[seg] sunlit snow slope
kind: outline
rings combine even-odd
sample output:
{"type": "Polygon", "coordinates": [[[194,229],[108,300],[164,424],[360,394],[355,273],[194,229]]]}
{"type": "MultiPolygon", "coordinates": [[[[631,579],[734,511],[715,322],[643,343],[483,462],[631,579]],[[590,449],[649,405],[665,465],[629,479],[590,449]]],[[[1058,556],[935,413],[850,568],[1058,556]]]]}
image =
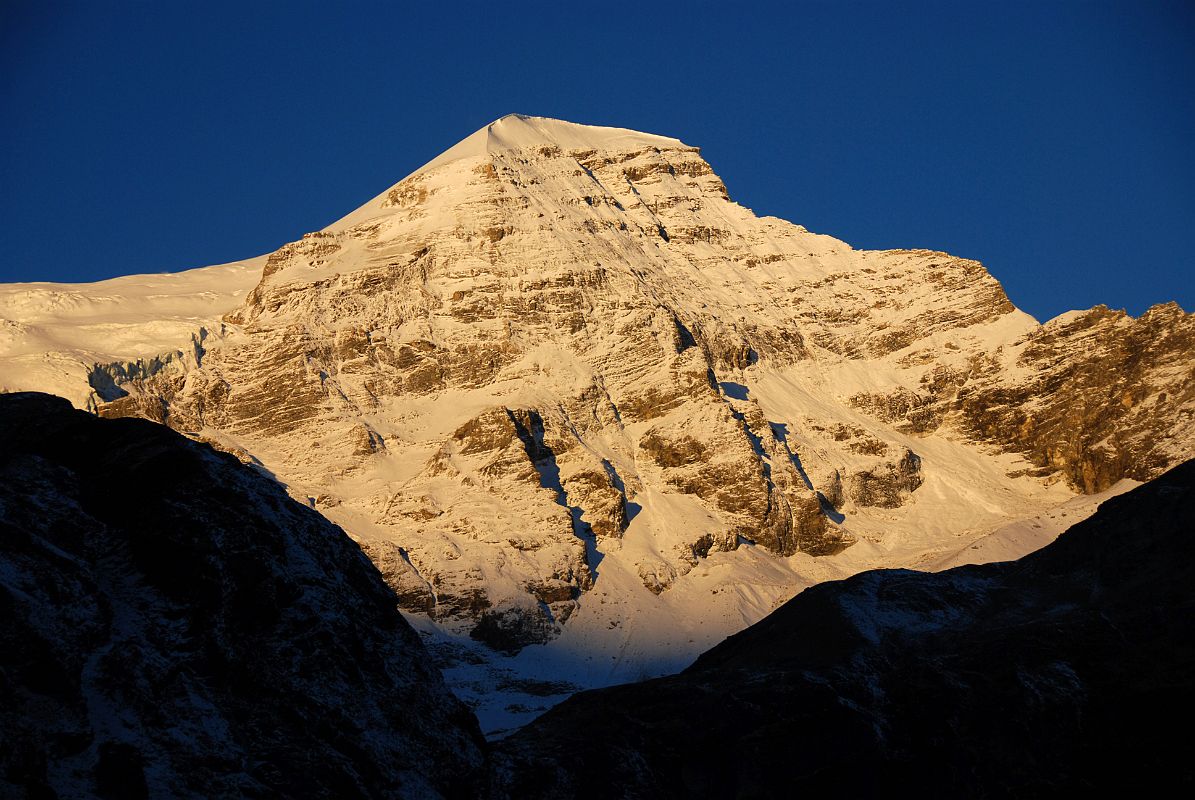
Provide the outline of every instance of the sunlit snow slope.
{"type": "Polygon", "coordinates": [[[222,316],[240,304],[259,280],[265,257],[171,274],[125,276],[87,284],[24,283],[0,284],[0,391],[36,390],[54,393],[83,408],[100,399],[92,384],[109,385],[103,373],[95,373],[95,365],[122,365],[126,373],[138,370],[137,360],[195,357],[196,350],[211,336],[218,337],[223,330],[222,316]]]}

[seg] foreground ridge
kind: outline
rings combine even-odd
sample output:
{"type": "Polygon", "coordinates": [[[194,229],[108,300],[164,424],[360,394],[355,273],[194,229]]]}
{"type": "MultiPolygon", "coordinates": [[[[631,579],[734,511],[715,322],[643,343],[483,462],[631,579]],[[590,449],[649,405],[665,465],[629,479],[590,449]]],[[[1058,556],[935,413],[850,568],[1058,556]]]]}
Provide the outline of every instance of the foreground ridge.
{"type": "Polygon", "coordinates": [[[0,394],[0,697],[0,795],[38,797],[461,796],[482,759],[480,732],[471,713],[450,694],[419,638],[395,610],[393,596],[361,551],[337,527],[287,497],[274,482],[224,455],[143,420],[100,421],[47,394],[0,394]]]}

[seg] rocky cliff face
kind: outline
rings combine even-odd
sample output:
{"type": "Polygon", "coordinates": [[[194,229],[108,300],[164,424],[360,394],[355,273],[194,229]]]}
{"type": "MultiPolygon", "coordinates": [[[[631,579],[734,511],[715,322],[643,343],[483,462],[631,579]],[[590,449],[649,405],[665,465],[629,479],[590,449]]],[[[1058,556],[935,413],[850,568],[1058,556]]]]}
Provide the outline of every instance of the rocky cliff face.
{"type": "Polygon", "coordinates": [[[1039,476],[1059,475],[1080,492],[1098,492],[1127,477],[1144,482],[1190,454],[1195,426],[1195,319],[1171,302],[1151,308],[1137,320],[1102,306],[1083,312],[1072,312],[1031,330],[972,362],[965,371],[927,369],[916,390],[900,389],[888,394],[856,396],[856,405],[904,429],[924,434],[945,425],[978,441],[991,443],[1029,458],[1039,476]]]}
{"type": "Polygon", "coordinates": [[[223,454],[142,420],[103,421],[45,394],[0,395],[0,698],[0,795],[38,797],[240,797],[251,796],[463,797],[482,762],[480,733],[470,712],[449,692],[418,637],[396,611],[393,596],[362,552],[342,531],[286,496],[275,482],[223,454]]]}
{"type": "Polygon", "coordinates": [[[382,568],[406,609],[510,652],[581,628],[604,637],[634,606],[672,617],[601,645],[618,665],[646,638],[708,619],[703,631],[686,630],[670,648],[692,653],[760,616],[808,581],[879,565],[907,565],[963,547],[989,530],[1128,477],[1144,480],[1194,452],[1191,318],[1176,307],[1159,307],[1137,321],[1100,309],[1040,325],[1013,307],[999,285],[978,263],[931,251],[864,251],[737,205],[696,148],[666,137],[511,115],[481,130],[342,220],[266,256],[259,281],[195,358],[174,359],[153,370],[101,370],[115,390],[96,400],[102,416],[147,416],[263,466],[351,533],[382,568]],[[685,583],[704,599],[677,595],[685,583]]]}
{"type": "Polygon", "coordinates": [[[963,428],[978,438],[1020,451],[1044,471],[1058,470],[1072,486],[1087,492],[1100,491],[1125,476],[1144,482],[1190,454],[1195,422],[1195,319],[1171,302],[1151,308],[1137,320],[1103,307],[1060,317],[1013,344],[1018,369],[984,374],[955,399],[963,428]]]}
{"type": "Polygon", "coordinates": [[[1190,592],[1195,524],[1195,460],[1128,494],[1111,500],[1053,544],[1017,562],[956,568],[936,575],[898,570],[870,572],[810,588],[770,616],[706,654],[680,676],[576,695],[501,744],[494,777],[497,797],[654,797],[890,796],[893,789],[935,797],[1068,795],[1090,790],[1172,794],[1195,781],[1185,741],[1174,735],[1195,711],[1195,603],[1190,592]],[[578,729],[588,733],[583,747],[570,734],[578,729]]]}

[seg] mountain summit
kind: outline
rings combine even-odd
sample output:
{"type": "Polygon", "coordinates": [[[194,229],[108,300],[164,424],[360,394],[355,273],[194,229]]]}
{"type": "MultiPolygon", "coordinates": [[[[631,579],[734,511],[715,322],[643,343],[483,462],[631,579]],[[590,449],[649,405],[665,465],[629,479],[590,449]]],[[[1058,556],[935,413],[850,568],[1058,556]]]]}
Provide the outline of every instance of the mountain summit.
{"type": "MultiPolygon", "coordinates": [[[[649,148],[689,148],[677,139],[620,128],[585,125],[544,117],[538,117],[511,113],[489,123],[427,163],[403,180],[400,184],[420,174],[462,159],[477,158],[545,147],[573,150],[603,150],[621,152],[649,148]]],[[[328,228],[343,229],[384,213],[392,206],[385,201],[396,188],[397,184],[328,228]]]]}
{"type": "MultiPolygon", "coordinates": [[[[380,567],[414,621],[459,650],[473,640],[513,658],[487,655],[519,675],[550,681],[494,712],[519,714],[561,679],[592,686],[673,670],[722,637],[758,619],[806,585],[876,566],[926,566],[1014,557],[1046,542],[1068,522],[1095,509],[1083,494],[1121,490],[1195,454],[1192,317],[1171,303],[1136,318],[1101,307],[1040,324],[1014,307],[996,280],[976,262],[928,250],[865,251],[738,205],[698,149],[662,136],[511,114],[484,127],[345,218],[238,269],[257,280],[245,294],[227,293],[226,312],[171,349],[73,367],[92,387],[78,392],[103,416],[147,416],[259,465],[348,531],[380,567]]],[[[0,297],[17,342],[33,328],[29,317],[61,295],[46,287],[34,298],[17,286],[0,297]]],[[[467,659],[447,675],[468,695],[467,659]]],[[[129,312],[134,330],[150,325],[129,312]]]]}

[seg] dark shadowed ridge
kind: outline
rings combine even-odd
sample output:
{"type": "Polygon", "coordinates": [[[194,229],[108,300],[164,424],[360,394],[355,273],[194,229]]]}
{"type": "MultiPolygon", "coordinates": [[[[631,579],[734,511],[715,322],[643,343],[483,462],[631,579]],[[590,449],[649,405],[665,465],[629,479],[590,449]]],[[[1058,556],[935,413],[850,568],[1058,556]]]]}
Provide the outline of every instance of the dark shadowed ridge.
{"type": "Polygon", "coordinates": [[[1131,790],[1134,796],[1195,787],[1187,729],[1195,711],[1195,461],[1190,461],[1132,492],[1105,502],[1095,516],[1073,527],[1052,545],[1017,562],[963,567],[936,574],[880,570],[810,588],[765,619],[708,652],[681,675],[576,695],[499,745],[494,795],[508,797],[626,797],[661,798],[873,796],[970,797],[1040,796],[1055,792],[1131,790]]]}
{"type": "Polygon", "coordinates": [[[99,420],[48,394],[0,395],[0,797],[431,797],[468,795],[483,759],[480,732],[472,714],[451,695],[375,568],[339,528],[287,497],[278,485],[231,458],[146,420],[99,420]]]}

